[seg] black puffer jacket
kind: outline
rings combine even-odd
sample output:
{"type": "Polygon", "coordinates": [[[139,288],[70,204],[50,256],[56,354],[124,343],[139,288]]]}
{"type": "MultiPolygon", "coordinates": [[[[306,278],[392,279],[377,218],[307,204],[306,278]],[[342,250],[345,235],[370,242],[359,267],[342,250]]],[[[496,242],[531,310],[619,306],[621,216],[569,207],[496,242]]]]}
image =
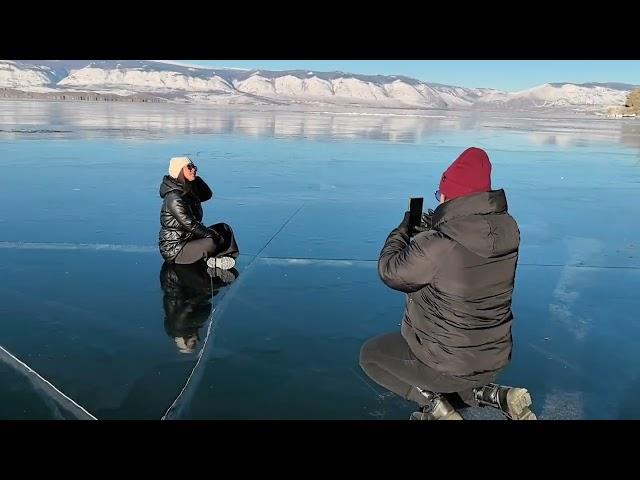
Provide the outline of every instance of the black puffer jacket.
{"type": "Polygon", "coordinates": [[[472,380],[486,378],[496,374],[509,363],[512,348],[511,327],[512,315],[511,306],[520,237],[517,223],[507,212],[506,198],[503,189],[457,198],[440,205],[434,212],[432,230],[417,234],[412,242],[402,229],[394,229],[387,239],[378,263],[379,276],[389,287],[408,293],[402,332],[413,352],[422,362],[443,373],[472,380]]]}
{"type": "Polygon", "coordinates": [[[159,250],[165,260],[173,260],[189,240],[208,237],[215,238],[217,234],[202,224],[203,214],[201,203],[212,198],[212,191],[204,181],[199,177],[186,185],[169,176],[165,175],[161,184],[159,193],[163,200],[160,218],[161,228],[159,234],[159,250]]]}

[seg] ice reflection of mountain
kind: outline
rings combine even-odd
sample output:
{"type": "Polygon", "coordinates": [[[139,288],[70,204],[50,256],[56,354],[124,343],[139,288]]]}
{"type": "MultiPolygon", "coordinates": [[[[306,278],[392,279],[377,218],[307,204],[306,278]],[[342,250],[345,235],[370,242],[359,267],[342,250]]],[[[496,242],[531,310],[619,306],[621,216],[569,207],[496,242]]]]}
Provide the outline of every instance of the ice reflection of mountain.
{"type": "Polygon", "coordinates": [[[444,143],[443,135],[462,135],[457,140],[446,139],[453,146],[460,146],[467,142],[480,142],[489,147],[500,138],[501,146],[505,147],[504,136],[509,136],[512,147],[517,149],[535,147],[542,149],[592,146],[604,141],[640,149],[640,126],[633,121],[623,122],[607,119],[582,118],[553,115],[519,117],[503,113],[451,112],[430,114],[410,111],[394,113],[376,111],[352,113],[323,111],[319,112],[269,108],[264,110],[171,104],[91,104],[52,102],[2,101],[0,112],[0,138],[16,138],[33,133],[82,138],[127,137],[160,137],[178,134],[231,134],[262,137],[350,140],[366,139],[397,143],[444,143]]]}
{"type": "Polygon", "coordinates": [[[555,145],[560,147],[565,148],[571,145],[573,139],[571,134],[561,133],[563,134],[551,133],[544,133],[536,132],[528,135],[532,143],[539,146],[550,145],[555,145]]]}
{"type": "Polygon", "coordinates": [[[393,142],[414,142],[430,131],[440,128],[460,128],[460,118],[392,115],[375,114],[363,115],[347,115],[330,112],[300,112],[269,110],[257,111],[234,109],[223,109],[190,105],[180,105],[70,104],[51,102],[32,102],[4,101],[0,113],[0,132],[4,137],[36,133],[64,133],[83,138],[92,138],[120,136],[183,134],[235,134],[256,136],[349,139],[367,138],[393,142]]]}

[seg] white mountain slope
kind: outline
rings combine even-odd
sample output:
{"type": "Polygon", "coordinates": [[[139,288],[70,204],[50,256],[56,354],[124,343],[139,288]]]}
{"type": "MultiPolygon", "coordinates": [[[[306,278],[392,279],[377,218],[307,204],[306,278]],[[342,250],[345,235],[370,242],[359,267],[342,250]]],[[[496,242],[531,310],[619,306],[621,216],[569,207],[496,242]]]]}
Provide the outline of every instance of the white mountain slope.
{"type": "Polygon", "coordinates": [[[624,84],[583,84],[559,83],[546,84],[519,92],[506,92],[485,88],[468,88],[429,83],[402,76],[376,76],[349,74],[344,72],[274,71],[198,68],[155,61],[53,61],[29,60],[25,61],[0,61],[0,88],[37,92],[82,91],[121,94],[146,94],[170,101],[228,104],[283,104],[340,105],[385,108],[470,109],[499,109],[592,108],[623,104],[629,92],[636,87],[624,84]]]}

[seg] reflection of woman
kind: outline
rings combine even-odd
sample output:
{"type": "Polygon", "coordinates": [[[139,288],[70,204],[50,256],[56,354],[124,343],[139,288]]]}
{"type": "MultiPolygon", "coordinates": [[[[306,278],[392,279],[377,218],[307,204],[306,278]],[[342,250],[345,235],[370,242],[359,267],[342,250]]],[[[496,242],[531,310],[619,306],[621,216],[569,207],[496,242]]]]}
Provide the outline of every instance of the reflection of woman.
{"type": "Polygon", "coordinates": [[[197,168],[188,157],[175,157],[170,160],[169,175],[165,175],[160,187],[160,196],[164,199],[160,216],[161,228],[159,235],[159,250],[164,259],[179,264],[191,264],[203,259],[209,262],[209,266],[227,270],[234,267],[239,250],[231,227],[223,222],[208,227],[202,224],[203,214],[201,203],[211,199],[213,195],[211,189],[197,174],[197,168]]]}
{"type": "Polygon", "coordinates": [[[232,282],[238,275],[237,270],[233,269],[226,271],[209,269],[201,262],[187,265],[183,265],[172,262],[164,262],[160,274],[160,281],[163,292],[163,305],[165,313],[165,320],[164,324],[166,333],[173,338],[180,353],[192,353],[200,339],[198,333],[199,329],[205,324],[211,313],[212,307],[212,296],[216,295],[220,288],[232,282]],[[225,274],[218,276],[219,272],[225,274]]]}

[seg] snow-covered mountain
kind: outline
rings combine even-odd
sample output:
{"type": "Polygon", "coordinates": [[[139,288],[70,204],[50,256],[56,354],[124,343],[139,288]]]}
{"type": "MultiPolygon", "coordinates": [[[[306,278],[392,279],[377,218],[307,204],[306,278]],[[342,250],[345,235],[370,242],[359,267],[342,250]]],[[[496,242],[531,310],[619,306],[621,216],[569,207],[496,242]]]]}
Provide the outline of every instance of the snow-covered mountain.
{"type": "Polygon", "coordinates": [[[154,61],[81,61],[47,61],[30,60],[26,61],[0,61],[0,89],[58,95],[62,92],[86,92],[125,96],[139,94],[165,101],[214,103],[334,105],[385,108],[438,109],[476,109],[591,108],[623,104],[626,97],[635,86],[623,84],[547,84],[519,92],[506,92],[485,88],[466,88],[423,82],[404,76],[375,76],[352,74],[341,72],[277,71],[199,68],[154,61]]]}
{"type": "Polygon", "coordinates": [[[630,85],[610,84],[568,84],[549,83],[519,92],[496,92],[490,93],[478,99],[478,103],[486,106],[501,107],[529,108],[544,107],[602,107],[614,105],[623,105],[628,94],[634,87],[630,85]]]}

